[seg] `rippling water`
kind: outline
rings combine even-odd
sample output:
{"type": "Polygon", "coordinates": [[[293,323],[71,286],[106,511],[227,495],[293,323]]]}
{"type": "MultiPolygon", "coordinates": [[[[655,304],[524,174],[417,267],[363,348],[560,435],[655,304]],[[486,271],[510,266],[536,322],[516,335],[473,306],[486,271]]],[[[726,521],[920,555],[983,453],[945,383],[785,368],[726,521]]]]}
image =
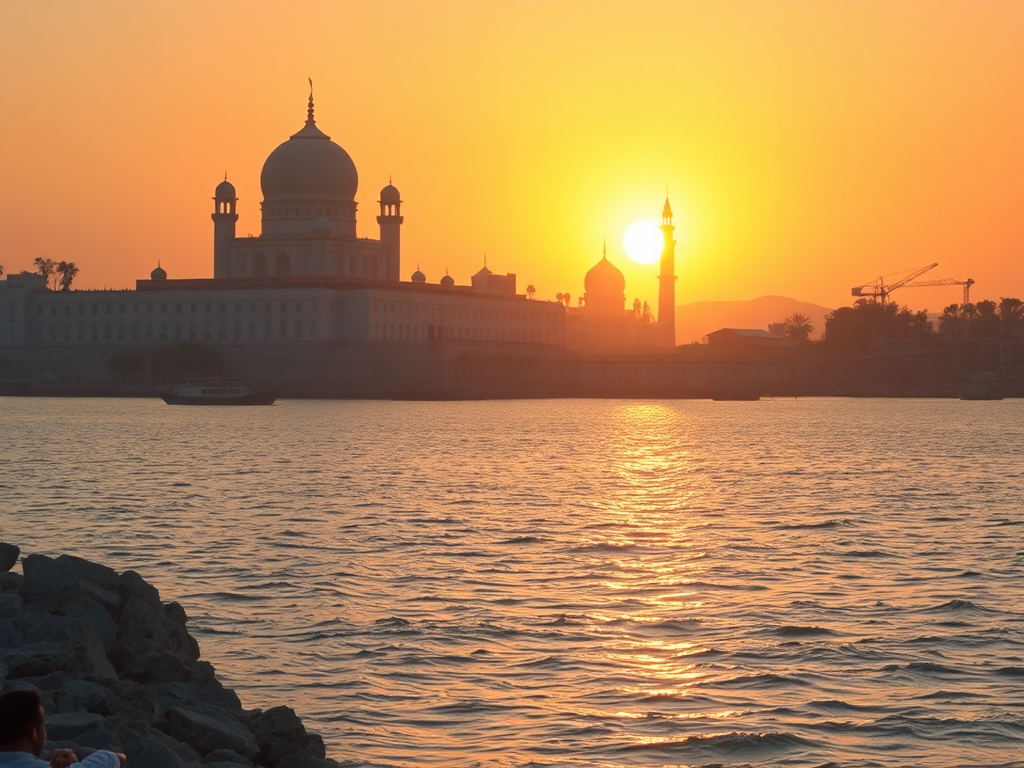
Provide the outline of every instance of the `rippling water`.
{"type": "Polygon", "coordinates": [[[750,402],[519,401],[470,403],[282,402],[271,408],[193,409],[140,400],[68,400],[0,398],[0,536],[32,552],[71,552],[137,570],[186,607],[204,654],[250,707],[289,703],[326,737],[331,755],[369,765],[845,765],[1024,765],[1024,721],[1024,401],[987,402],[817,399],[750,402]]]}

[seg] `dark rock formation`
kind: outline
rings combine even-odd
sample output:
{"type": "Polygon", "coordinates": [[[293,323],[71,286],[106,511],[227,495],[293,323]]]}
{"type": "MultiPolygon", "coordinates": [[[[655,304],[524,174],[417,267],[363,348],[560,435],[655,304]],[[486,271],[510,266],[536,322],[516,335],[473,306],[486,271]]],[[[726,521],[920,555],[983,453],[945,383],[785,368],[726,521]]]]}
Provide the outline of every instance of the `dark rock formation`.
{"type": "Polygon", "coordinates": [[[186,612],[178,603],[162,603],[158,590],[132,570],[119,575],[106,566],[65,554],[55,559],[35,554],[22,558],[22,573],[10,572],[21,552],[18,547],[0,542],[0,685],[12,688],[34,687],[42,693],[48,717],[49,746],[75,746],[110,749],[126,753],[130,765],[139,768],[254,768],[338,768],[338,763],[326,757],[323,739],[307,731],[294,711],[283,705],[264,710],[244,710],[236,694],[220,685],[209,662],[201,660],[198,644],[188,632],[186,612]]]}

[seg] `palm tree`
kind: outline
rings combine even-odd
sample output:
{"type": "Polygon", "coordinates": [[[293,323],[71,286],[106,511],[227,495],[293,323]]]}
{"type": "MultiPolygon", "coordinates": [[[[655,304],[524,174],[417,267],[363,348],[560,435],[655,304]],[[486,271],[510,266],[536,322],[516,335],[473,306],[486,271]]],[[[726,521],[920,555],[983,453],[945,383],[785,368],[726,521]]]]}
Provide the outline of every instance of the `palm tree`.
{"type": "Polygon", "coordinates": [[[51,278],[54,278],[54,288],[56,288],[56,277],[55,279],[57,263],[52,260],[40,257],[36,257],[33,262],[39,273],[45,277],[48,285],[51,278]]]}
{"type": "Polygon", "coordinates": [[[566,308],[568,309],[570,305],[571,297],[569,293],[565,293],[563,294],[563,298],[566,308]]]}
{"type": "Polygon", "coordinates": [[[806,341],[813,330],[813,326],[809,317],[799,312],[795,312],[784,321],[786,333],[792,341],[806,341]]]}
{"type": "Polygon", "coordinates": [[[71,287],[72,282],[79,272],[79,268],[72,262],[60,261],[56,268],[56,272],[59,277],[60,291],[69,291],[71,287]]]}

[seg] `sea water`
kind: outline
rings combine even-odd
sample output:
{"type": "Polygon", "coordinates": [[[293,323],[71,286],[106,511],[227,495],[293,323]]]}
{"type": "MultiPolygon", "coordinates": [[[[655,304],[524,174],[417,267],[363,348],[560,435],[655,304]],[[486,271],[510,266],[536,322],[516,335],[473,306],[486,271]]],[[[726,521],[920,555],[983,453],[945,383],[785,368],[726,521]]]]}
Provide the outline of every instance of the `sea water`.
{"type": "Polygon", "coordinates": [[[373,766],[649,765],[930,766],[1024,765],[1024,401],[799,399],[752,402],[575,400],[428,403],[283,401],[265,408],[176,408],[155,400],[0,398],[0,537],[30,552],[76,554],[140,573],[185,608],[204,655],[249,708],[288,704],[325,737],[331,756],[373,766]]]}

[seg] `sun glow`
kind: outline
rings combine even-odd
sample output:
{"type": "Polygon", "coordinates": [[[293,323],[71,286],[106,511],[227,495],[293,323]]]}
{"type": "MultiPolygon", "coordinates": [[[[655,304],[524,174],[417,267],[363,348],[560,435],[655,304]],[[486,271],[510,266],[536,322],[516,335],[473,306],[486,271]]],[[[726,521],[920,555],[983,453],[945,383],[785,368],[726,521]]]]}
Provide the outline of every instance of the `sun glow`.
{"type": "Polygon", "coordinates": [[[623,244],[626,252],[630,259],[639,264],[653,264],[659,260],[662,250],[664,241],[662,233],[655,222],[648,220],[640,220],[629,226],[624,235],[623,244]]]}

